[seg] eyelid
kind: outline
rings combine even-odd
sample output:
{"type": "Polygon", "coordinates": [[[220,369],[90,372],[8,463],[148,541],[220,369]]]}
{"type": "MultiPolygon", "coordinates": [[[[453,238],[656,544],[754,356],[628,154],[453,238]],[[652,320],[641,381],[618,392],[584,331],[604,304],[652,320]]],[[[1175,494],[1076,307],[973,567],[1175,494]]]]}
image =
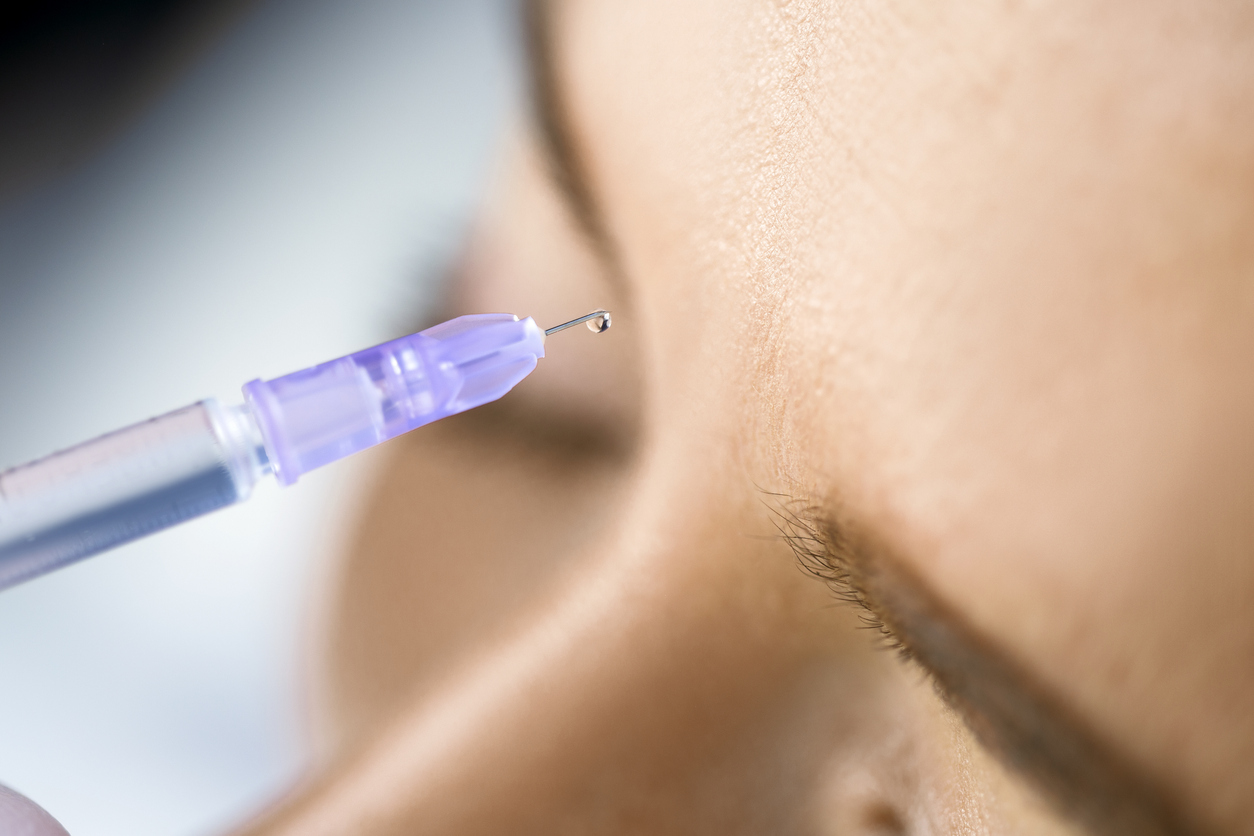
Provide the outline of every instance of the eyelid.
{"type": "Polygon", "coordinates": [[[568,412],[540,404],[533,399],[523,397],[495,402],[465,413],[454,422],[445,422],[447,430],[526,448],[542,450],[555,464],[565,461],[573,464],[587,462],[594,459],[612,465],[628,461],[634,447],[634,435],[620,428],[609,426],[597,421],[572,419],[568,412]]]}

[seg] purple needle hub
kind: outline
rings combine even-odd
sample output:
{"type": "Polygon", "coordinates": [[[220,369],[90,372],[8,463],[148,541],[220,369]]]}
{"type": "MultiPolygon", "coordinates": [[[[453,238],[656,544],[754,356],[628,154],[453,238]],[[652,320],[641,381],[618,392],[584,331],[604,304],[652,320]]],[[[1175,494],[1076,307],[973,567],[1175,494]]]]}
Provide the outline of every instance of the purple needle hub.
{"type": "Polygon", "coordinates": [[[464,315],[417,333],[269,381],[255,380],[242,387],[247,403],[261,431],[266,452],[280,484],[290,485],[306,472],[436,420],[497,400],[533,371],[544,352],[545,335],[532,318],[519,319],[511,314],[464,315]]]}

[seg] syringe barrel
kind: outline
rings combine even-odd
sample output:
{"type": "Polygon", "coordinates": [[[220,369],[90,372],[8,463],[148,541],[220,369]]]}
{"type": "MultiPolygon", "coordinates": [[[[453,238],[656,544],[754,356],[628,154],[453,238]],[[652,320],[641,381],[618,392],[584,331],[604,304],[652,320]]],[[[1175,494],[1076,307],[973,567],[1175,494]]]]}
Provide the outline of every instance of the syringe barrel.
{"type": "Polygon", "coordinates": [[[257,480],[269,470],[260,435],[245,407],[224,408],[211,399],[109,434],[0,474],[0,590],[83,558],[247,498],[257,480]]]}

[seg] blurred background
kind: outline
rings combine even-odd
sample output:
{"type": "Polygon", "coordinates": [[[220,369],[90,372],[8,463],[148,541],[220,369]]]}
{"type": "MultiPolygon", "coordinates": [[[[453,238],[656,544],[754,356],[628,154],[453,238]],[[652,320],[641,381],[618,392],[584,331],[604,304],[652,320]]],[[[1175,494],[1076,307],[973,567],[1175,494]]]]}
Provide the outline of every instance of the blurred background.
{"type": "MultiPolygon", "coordinates": [[[[520,97],[514,6],[505,0],[289,0],[32,2],[8,2],[0,15],[0,469],[211,395],[237,403],[242,382],[275,376],[405,333],[434,305],[492,163],[498,132],[520,97]]],[[[253,500],[0,594],[0,780],[46,807],[74,836],[211,834],[233,824],[298,779],[313,755],[308,688],[319,585],[327,580],[370,462],[333,464],[286,490],[265,484],[253,500]]]]}

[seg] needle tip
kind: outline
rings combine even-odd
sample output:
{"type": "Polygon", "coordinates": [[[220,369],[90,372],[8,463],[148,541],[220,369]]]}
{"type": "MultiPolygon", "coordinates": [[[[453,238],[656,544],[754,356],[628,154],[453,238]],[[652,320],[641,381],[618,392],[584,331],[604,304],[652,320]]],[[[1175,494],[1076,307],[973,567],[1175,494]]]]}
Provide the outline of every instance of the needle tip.
{"type": "Polygon", "coordinates": [[[608,311],[600,311],[598,316],[588,320],[587,326],[593,333],[602,333],[610,329],[612,324],[611,313],[608,311]]]}
{"type": "Polygon", "coordinates": [[[586,322],[589,329],[595,333],[602,333],[608,330],[612,324],[610,312],[602,309],[545,330],[545,335],[547,336],[581,323],[586,322]]]}

